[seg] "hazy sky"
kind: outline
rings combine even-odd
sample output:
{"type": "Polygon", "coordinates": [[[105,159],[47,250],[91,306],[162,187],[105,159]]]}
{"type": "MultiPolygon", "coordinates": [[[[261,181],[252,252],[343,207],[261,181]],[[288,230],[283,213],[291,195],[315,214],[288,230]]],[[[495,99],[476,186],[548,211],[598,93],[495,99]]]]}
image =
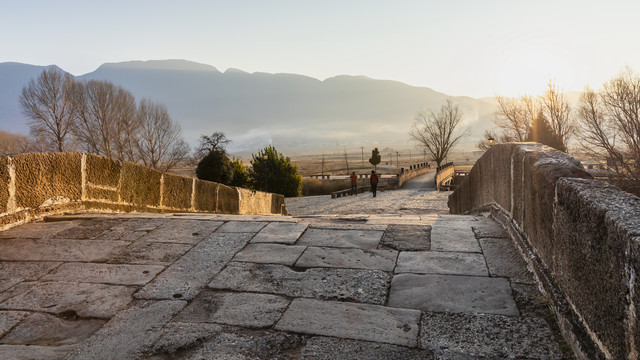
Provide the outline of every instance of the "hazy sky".
{"type": "Polygon", "coordinates": [[[75,75],[91,72],[103,63],[133,60],[184,59],[212,65],[222,71],[228,68],[237,68],[250,72],[284,72],[302,74],[321,79],[343,74],[401,81],[412,85],[429,87],[451,95],[483,96],[537,94],[550,78],[567,91],[580,90],[587,84],[597,88],[627,65],[640,73],[640,1],[599,0],[560,1],[413,0],[409,1],[341,0],[308,0],[212,1],[118,0],[100,1],[2,0],[0,21],[0,62],[13,61],[41,65],[55,64],[75,75]]]}

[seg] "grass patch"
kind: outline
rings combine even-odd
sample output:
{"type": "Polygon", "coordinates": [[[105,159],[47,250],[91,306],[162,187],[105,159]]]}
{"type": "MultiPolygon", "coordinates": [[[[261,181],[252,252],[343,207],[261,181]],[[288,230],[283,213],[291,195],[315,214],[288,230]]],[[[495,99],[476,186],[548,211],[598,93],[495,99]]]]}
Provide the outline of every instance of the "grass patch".
{"type": "Polygon", "coordinates": [[[350,189],[351,185],[350,180],[338,181],[323,181],[318,179],[312,178],[303,178],[302,187],[302,196],[328,195],[333,192],[346,189],[350,189]]]}

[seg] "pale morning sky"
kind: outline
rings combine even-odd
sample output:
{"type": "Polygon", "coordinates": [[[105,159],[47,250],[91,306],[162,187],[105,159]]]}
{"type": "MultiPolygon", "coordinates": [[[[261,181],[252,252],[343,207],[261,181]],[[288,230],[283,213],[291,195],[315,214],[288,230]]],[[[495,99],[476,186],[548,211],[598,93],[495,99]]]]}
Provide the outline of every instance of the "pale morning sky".
{"type": "Polygon", "coordinates": [[[640,73],[640,20],[640,1],[564,1],[556,0],[498,1],[462,0],[440,1],[312,0],[210,1],[120,0],[98,1],[3,0],[0,15],[0,62],[19,62],[40,65],[55,64],[75,75],[91,72],[103,63],[134,60],[184,59],[211,65],[223,71],[229,68],[238,68],[249,72],[296,73],[322,79],[343,74],[401,81],[416,86],[425,86],[452,95],[482,96],[537,94],[550,78],[567,91],[580,90],[587,84],[597,88],[627,65],[640,73]]]}

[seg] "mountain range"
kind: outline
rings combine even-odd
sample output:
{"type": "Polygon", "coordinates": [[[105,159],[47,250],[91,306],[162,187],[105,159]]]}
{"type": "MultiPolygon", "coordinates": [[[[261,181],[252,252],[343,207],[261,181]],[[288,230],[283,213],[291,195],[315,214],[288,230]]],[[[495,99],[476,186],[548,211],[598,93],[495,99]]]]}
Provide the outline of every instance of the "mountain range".
{"type": "MultiPolygon", "coordinates": [[[[495,103],[492,98],[452,97],[425,87],[416,87],[394,81],[372,79],[362,76],[336,76],[323,81],[302,75],[288,74],[249,73],[233,68],[220,73],[215,67],[183,60],[158,60],[154,61],[136,61],[103,64],[93,72],[76,77],[77,80],[108,80],[132,92],[137,99],[147,98],[165,105],[173,119],[181,125],[185,139],[193,145],[200,135],[222,130],[232,141],[230,151],[254,151],[270,143],[283,151],[312,152],[322,149],[370,145],[385,147],[412,147],[408,135],[416,113],[423,109],[438,110],[448,97],[458,104],[464,115],[463,119],[470,132],[461,147],[472,148],[486,129],[491,128],[495,103]]],[[[37,77],[45,67],[16,63],[0,63],[0,130],[28,134],[27,119],[22,115],[18,100],[21,91],[30,79],[37,77]]]]}

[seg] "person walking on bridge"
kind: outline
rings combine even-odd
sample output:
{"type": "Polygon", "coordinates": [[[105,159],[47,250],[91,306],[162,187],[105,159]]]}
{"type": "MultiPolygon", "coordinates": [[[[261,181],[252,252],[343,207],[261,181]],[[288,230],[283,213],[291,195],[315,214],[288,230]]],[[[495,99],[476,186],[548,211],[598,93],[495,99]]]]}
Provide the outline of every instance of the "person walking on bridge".
{"type": "Polygon", "coordinates": [[[355,171],[350,175],[351,183],[351,194],[354,195],[354,193],[357,197],[357,178],[358,178],[355,172],[355,171]]]}
{"type": "Polygon", "coordinates": [[[373,194],[373,197],[377,197],[376,196],[378,181],[378,177],[374,170],[371,171],[370,182],[371,190],[373,194]]]}

